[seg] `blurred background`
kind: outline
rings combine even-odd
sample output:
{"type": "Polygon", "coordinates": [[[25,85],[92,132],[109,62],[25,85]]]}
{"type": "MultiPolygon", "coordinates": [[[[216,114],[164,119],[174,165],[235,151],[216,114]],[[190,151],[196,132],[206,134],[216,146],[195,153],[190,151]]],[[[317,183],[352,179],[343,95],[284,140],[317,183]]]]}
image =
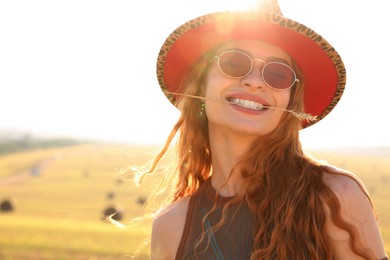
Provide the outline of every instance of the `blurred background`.
{"type": "MultiPolygon", "coordinates": [[[[166,38],[176,27],[190,19],[208,12],[237,9],[253,4],[255,0],[167,0],[163,1],[49,0],[14,0],[0,2],[0,259],[115,259],[133,257],[137,259],[148,259],[149,221],[147,217],[135,222],[133,218],[145,215],[148,210],[146,206],[152,193],[150,189],[159,178],[146,178],[145,184],[138,187],[134,182],[134,172],[128,167],[146,164],[157,152],[180,114],[167,100],[159,88],[155,74],[156,60],[160,47],[166,38]],[[102,219],[115,211],[119,213],[115,217],[127,227],[119,228],[102,219]]],[[[380,224],[386,243],[390,238],[389,170],[390,166],[390,126],[387,122],[390,83],[386,78],[390,53],[383,37],[389,25],[385,0],[360,1],[278,0],[284,15],[304,24],[318,32],[333,45],[342,57],[347,69],[347,86],[339,105],[322,121],[301,132],[302,143],[307,151],[338,166],[351,170],[361,177],[369,189],[381,220],[380,224]]]]}
{"type": "MultiPolygon", "coordinates": [[[[159,89],[155,74],[156,60],[160,48],[166,37],[178,26],[189,19],[208,12],[241,8],[258,0],[235,1],[231,0],[194,0],[136,1],[94,1],[88,0],[50,1],[46,0],[30,1],[0,1],[0,134],[10,136],[17,133],[26,133],[39,136],[57,136],[136,143],[161,143],[178,117],[178,112],[166,99],[159,89]]],[[[347,85],[344,95],[339,104],[326,119],[301,133],[305,147],[376,146],[390,145],[390,126],[384,119],[388,111],[387,100],[390,95],[390,83],[386,78],[390,53],[383,37],[389,23],[384,0],[362,1],[310,0],[280,1],[280,6],[285,16],[301,22],[318,32],[333,45],[343,58],[347,69],[347,85]]]]}

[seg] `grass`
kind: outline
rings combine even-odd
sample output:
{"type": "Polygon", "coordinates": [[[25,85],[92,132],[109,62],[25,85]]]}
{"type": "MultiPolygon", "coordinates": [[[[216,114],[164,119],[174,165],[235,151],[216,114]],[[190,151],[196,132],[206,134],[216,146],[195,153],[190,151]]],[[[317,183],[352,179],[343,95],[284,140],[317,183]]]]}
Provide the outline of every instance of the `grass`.
{"type": "MultiPolygon", "coordinates": [[[[21,259],[104,259],[149,259],[149,245],[144,243],[150,237],[150,224],[148,220],[132,223],[132,219],[145,214],[146,208],[137,202],[140,197],[148,198],[151,187],[155,184],[153,178],[147,178],[141,187],[137,187],[132,180],[134,176],[130,170],[124,180],[118,178],[118,173],[129,166],[143,165],[159,150],[154,147],[146,147],[111,145],[99,145],[90,144],[70,147],[45,149],[0,156],[0,200],[11,197],[16,209],[13,213],[0,213],[0,259],[8,260],[21,259]],[[123,209],[123,221],[127,229],[120,229],[102,219],[104,208],[119,204],[123,209]],[[38,167],[40,171],[38,176],[27,174],[22,175],[11,183],[1,185],[1,179],[16,176],[21,172],[31,173],[31,167],[38,167]]],[[[324,158],[333,164],[354,171],[366,184],[381,221],[380,225],[385,242],[390,240],[390,192],[388,188],[390,164],[388,157],[349,153],[316,151],[312,153],[315,157],[324,158]]],[[[390,253],[390,244],[386,243],[386,251],[390,253]]]]}
{"type": "MultiPolygon", "coordinates": [[[[61,219],[38,217],[16,217],[9,215],[0,217],[2,227],[0,241],[0,247],[3,252],[2,259],[33,259],[37,259],[36,254],[41,259],[108,259],[131,258],[129,253],[138,251],[138,248],[145,237],[145,231],[141,228],[132,231],[132,232],[115,228],[108,224],[100,221],[80,221],[69,219],[61,219]],[[29,256],[30,254],[31,258],[25,258],[29,256]]],[[[147,259],[148,255],[147,247],[142,247],[137,259],[147,259]]]]}
{"type": "MultiPolygon", "coordinates": [[[[27,163],[20,163],[28,168],[39,164],[43,159],[55,157],[48,163],[41,165],[41,172],[39,176],[23,176],[18,182],[0,187],[0,200],[11,197],[16,209],[13,213],[0,214],[0,259],[119,259],[126,258],[140,250],[136,259],[148,259],[148,245],[142,246],[144,240],[149,238],[149,226],[146,222],[136,225],[128,225],[128,229],[122,230],[107,222],[102,220],[104,208],[111,206],[120,205],[123,209],[123,223],[127,224],[132,219],[145,214],[145,208],[137,203],[137,199],[141,196],[147,196],[150,186],[137,188],[131,180],[120,181],[117,175],[120,170],[133,164],[138,165],[145,163],[150,154],[145,148],[134,147],[95,145],[85,145],[69,148],[51,149],[46,151],[17,154],[11,156],[0,157],[0,163],[7,164],[6,161],[26,158],[27,163]]],[[[15,164],[7,163],[16,167],[7,167],[9,172],[2,171],[2,176],[8,176],[24,170],[15,164]]]]}

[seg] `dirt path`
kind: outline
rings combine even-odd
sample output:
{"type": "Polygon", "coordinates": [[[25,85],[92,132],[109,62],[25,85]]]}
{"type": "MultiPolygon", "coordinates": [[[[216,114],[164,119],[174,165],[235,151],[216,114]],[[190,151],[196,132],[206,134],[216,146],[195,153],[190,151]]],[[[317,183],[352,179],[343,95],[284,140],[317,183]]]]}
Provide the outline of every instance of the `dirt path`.
{"type": "Polygon", "coordinates": [[[0,178],[0,187],[3,186],[18,184],[22,182],[26,181],[31,178],[36,177],[42,174],[42,173],[49,165],[51,163],[56,159],[55,157],[51,157],[49,158],[43,159],[39,161],[33,166],[29,168],[3,178],[0,178]]]}

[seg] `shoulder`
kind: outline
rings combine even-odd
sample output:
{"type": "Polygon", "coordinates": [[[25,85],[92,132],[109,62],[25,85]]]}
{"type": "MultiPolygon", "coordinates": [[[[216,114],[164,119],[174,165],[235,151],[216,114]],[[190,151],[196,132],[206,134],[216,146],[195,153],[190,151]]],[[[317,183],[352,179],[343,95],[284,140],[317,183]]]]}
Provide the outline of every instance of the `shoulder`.
{"type": "Polygon", "coordinates": [[[324,173],[323,178],[324,183],[333,191],[340,203],[341,209],[343,210],[342,213],[349,215],[355,215],[355,211],[361,209],[361,206],[365,206],[364,210],[373,209],[369,195],[369,194],[364,184],[359,177],[352,173],[342,169],[333,167],[327,167],[324,173]]]}
{"type": "Polygon", "coordinates": [[[363,182],[354,174],[345,170],[333,167],[328,167],[324,173],[323,178],[324,182],[333,192],[337,198],[340,206],[340,212],[342,217],[351,221],[355,222],[359,222],[363,224],[367,221],[371,220],[372,216],[375,216],[374,210],[367,190],[363,182]]]}
{"type": "Polygon", "coordinates": [[[163,209],[159,212],[153,222],[152,228],[151,249],[151,259],[153,260],[174,259],[181,239],[185,224],[186,218],[190,197],[184,197],[174,202],[163,209]]]}
{"type": "MultiPolygon", "coordinates": [[[[358,238],[364,246],[373,251],[379,258],[384,254],[383,243],[377,221],[376,215],[373,206],[366,188],[361,180],[354,174],[345,170],[333,167],[328,167],[324,173],[323,179],[325,184],[333,191],[339,202],[341,218],[350,225],[352,225],[357,232],[358,238]]],[[[354,256],[349,248],[350,236],[346,231],[336,225],[332,216],[332,210],[325,201],[325,227],[329,236],[329,244],[334,248],[336,255],[345,257],[354,256]]]]}
{"type": "Polygon", "coordinates": [[[353,173],[337,168],[331,167],[326,170],[323,178],[324,182],[333,192],[337,198],[339,203],[341,216],[349,222],[353,222],[357,224],[364,224],[368,221],[371,221],[372,216],[376,221],[374,209],[367,190],[363,182],[353,173]]]}

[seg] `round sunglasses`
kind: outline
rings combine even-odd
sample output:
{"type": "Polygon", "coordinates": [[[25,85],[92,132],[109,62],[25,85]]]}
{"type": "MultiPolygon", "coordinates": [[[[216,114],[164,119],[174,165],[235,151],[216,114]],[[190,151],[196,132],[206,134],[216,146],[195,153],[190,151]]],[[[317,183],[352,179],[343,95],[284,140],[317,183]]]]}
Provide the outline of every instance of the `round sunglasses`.
{"type": "Polygon", "coordinates": [[[224,52],[219,55],[215,56],[213,60],[218,59],[218,66],[221,72],[228,77],[233,78],[243,78],[250,74],[253,68],[253,61],[259,61],[265,64],[264,65],[261,70],[261,75],[264,82],[270,87],[277,90],[288,89],[292,87],[296,83],[294,82],[299,82],[293,69],[284,63],[276,61],[267,62],[263,60],[259,59],[253,59],[247,54],[243,52],[235,50],[229,50],[224,52]]]}

